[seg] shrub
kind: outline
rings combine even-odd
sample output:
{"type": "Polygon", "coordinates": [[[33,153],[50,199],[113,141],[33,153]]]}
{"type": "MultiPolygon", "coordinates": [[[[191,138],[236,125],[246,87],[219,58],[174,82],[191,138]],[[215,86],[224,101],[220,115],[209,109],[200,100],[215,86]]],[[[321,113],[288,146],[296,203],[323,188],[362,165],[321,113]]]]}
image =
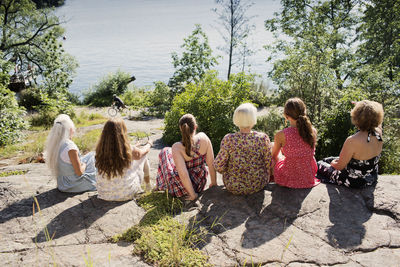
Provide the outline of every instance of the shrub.
{"type": "Polygon", "coordinates": [[[15,98],[15,94],[4,86],[0,84],[0,146],[4,146],[13,143],[18,140],[21,135],[21,131],[27,128],[27,125],[23,117],[25,114],[25,110],[19,107],[17,102],[15,98]]]}
{"type": "Polygon", "coordinates": [[[284,128],[284,119],[282,114],[282,110],[280,110],[276,107],[271,107],[267,115],[260,117],[257,119],[257,123],[254,128],[254,129],[258,131],[265,132],[269,137],[271,141],[273,141],[275,133],[280,130],[284,128]]]}
{"type": "Polygon", "coordinates": [[[360,90],[352,90],[348,89],[329,109],[324,110],[318,124],[313,126],[318,129],[318,138],[316,150],[316,156],[317,160],[330,156],[338,156],[347,137],[355,133],[356,132],[356,128],[351,122],[350,112],[353,107],[352,101],[358,101],[366,98],[365,94],[360,90]]]}
{"type": "Polygon", "coordinates": [[[159,81],[154,83],[155,87],[154,90],[150,91],[148,96],[149,104],[149,114],[155,116],[160,117],[164,116],[167,111],[171,108],[172,102],[172,93],[170,87],[169,87],[164,83],[159,81]]]}
{"type": "Polygon", "coordinates": [[[122,95],[126,91],[128,83],[132,80],[129,74],[121,71],[117,71],[116,73],[110,73],[105,77],[96,85],[92,88],[86,93],[84,93],[84,98],[83,103],[87,105],[95,106],[99,107],[112,105],[113,99],[113,94],[122,95]]]}
{"type": "Polygon", "coordinates": [[[150,93],[150,92],[147,88],[141,87],[143,88],[134,87],[129,89],[121,96],[121,98],[125,104],[129,106],[132,109],[138,109],[146,107],[150,105],[149,102],[148,97],[150,93]]]}
{"type": "Polygon", "coordinates": [[[254,79],[253,76],[242,74],[232,75],[230,81],[223,81],[217,78],[217,73],[212,71],[206,74],[203,80],[196,84],[189,84],[185,86],[185,91],[174,98],[171,109],[165,116],[165,126],[163,138],[168,145],[181,139],[178,123],[181,116],[189,112],[194,115],[198,124],[198,131],[203,131],[210,137],[215,152],[219,151],[220,142],[225,134],[236,131],[232,118],[235,108],[244,102],[249,102],[249,93],[251,85],[254,79]]]}
{"type": "Polygon", "coordinates": [[[270,99],[270,96],[272,96],[272,92],[270,92],[270,90],[269,86],[262,81],[261,82],[255,83],[251,86],[250,93],[250,100],[254,103],[259,105],[260,106],[267,106],[271,104],[272,103],[272,99],[270,99]]]}

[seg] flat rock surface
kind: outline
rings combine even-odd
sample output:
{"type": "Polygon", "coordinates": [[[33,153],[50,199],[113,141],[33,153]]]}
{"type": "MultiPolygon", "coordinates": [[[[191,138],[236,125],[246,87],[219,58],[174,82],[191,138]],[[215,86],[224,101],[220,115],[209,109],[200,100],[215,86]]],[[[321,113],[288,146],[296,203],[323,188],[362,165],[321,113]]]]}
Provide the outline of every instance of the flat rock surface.
{"type": "MultiPolygon", "coordinates": [[[[400,260],[400,176],[380,176],[376,187],[357,190],[322,184],[312,189],[290,189],[270,184],[262,191],[250,196],[235,196],[225,190],[218,176],[219,186],[205,190],[193,207],[179,216],[208,230],[200,249],[209,256],[209,262],[216,266],[331,266],[399,266],[400,260]]],[[[149,266],[132,253],[133,245],[126,243],[113,244],[108,240],[113,236],[138,223],[146,212],[133,201],[121,202],[108,202],[98,199],[96,191],[79,194],[60,193],[56,188],[56,182],[44,164],[26,164],[1,167],[0,172],[11,170],[26,170],[25,174],[0,178],[0,260],[3,266],[42,266],[46,265],[73,266],[149,266]]],[[[158,161],[158,154],[161,148],[162,120],[127,121],[128,131],[149,131],[156,144],[149,154],[153,185],[158,161]]]]}

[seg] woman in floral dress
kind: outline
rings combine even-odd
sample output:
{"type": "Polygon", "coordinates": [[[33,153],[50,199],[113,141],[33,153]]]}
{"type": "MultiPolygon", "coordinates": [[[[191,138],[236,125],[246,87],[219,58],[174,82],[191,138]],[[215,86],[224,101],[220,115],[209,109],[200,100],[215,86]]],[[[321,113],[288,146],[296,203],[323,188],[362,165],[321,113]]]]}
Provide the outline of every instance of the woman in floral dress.
{"type": "Polygon", "coordinates": [[[223,181],[226,189],[234,194],[251,194],[261,190],[268,183],[270,175],[271,153],[270,141],[268,136],[264,133],[257,132],[251,130],[256,123],[256,108],[250,102],[239,106],[235,111],[233,117],[233,122],[240,130],[239,132],[226,135],[221,142],[220,150],[214,162],[214,166],[218,172],[222,173],[223,177],[223,181]]]}
{"type": "Polygon", "coordinates": [[[378,176],[378,164],[383,146],[382,137],[382,130],[381,126],[383,119],[384,112],[381,104],[373,101],[364,100],[357,102],[351,112],[352,123],[357,127],[359,131],[346,139],[341,150],[339,157],[332,157],[326,158],[318,162],[318,169],[317,176],[323,183],[331,183],[356,188],[361,188],[366,186],[373,185],[377,182],[378,176]]]}
{"type": "Polygon", "coordinates": [[[284,129],[277,133],[274,138],[274,143],[272,151],[273,158],[276,163],[274,167],[274,178],[276,183],[282,186],[293,188],[310,188],[319,184],[321,182],[315,176],[317,169],[317,165],[314,156],[317,133],[307,116],[305,103],[298,98],[292,98],[287,100],[284,109],[284,118],[289,121],[290,127],[284,129]]]}
{"type": "Polygon", "coordinates": [[[213,149],[211,142],[205,133],[196,133],[197,126],[195,118],[190,114],[184,114],[179,121],[179,126],[182,136],[182,141],[175,143],[172,147],[166,147],[162,149],[159,155],[159,159],[158,172],[156,178],[158,190],[168,190],[168,193],[177,197],[185,197],[185,200],[194,200],[198,197],[198,193],[202,192],[205,186],[207,180],[208,172],[210,173],[211,183],[209,187],[216,185],[216,173],[213,165],[214,159],[213,149]]]}

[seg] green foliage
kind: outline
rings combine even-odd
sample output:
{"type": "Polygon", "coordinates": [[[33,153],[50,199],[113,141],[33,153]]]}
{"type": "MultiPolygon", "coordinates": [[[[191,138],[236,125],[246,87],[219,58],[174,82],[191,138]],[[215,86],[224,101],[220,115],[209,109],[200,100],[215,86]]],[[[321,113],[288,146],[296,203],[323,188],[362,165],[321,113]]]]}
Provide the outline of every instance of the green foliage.
{"type": "Polygon", "coordinates": [[[322,116],[325,119],[316,126],[318,130],[318,138],[316,150],[316,158],[321,159],[328,156],[338,156],[346,138],[356,132],[356,128],[351,122],[350,112],[353,107],[350,101],[358,101],[366,98],[365,94],[360,90],[349,91],[339,99],[339,100],[328,109],[325,110],[322,116]]]}
{"type": "Polygon", "coordinates": [[[25,114],[25,109],[19,107],[15,97],[15,94],[6,87],[9,81],[8,78],[8,72],[10,65],[5,61],[0,59],[0,125],[0,147],[13,143],[18,140],[21,135],[21,131],[27,128],[27,125],[23,117],[25,114]]]}
{"type": "Polygon", "coordinates": [[[39,131],[41,132],[30,133],[25,137],[23,142],[5,146],[6,147],[0,147],[0,158],[6,158],[19,157],[20,159],[24,158],[33,157],[43,152],[44,145],[48,132],[39,131]]]}
{"type": "Polygon", "coordinates": [[[148,98],[149,104],[149,114],[158,117],[163,117],[167,111],[171,108],[172,102],[172,93],[171,89],[164,83],[159,81],[154,83],[155,86],[153,90],[149,92],[148,98]]]}
{"type": "Polygon", "coordinates": [[[125,91],[121,98],[124,102],[127,105],[134,110],[144,108],[150,106],[150,103],[148,98],[151,93],[148,88],[144,87],[140,88],[136,87],[132,87],[125,91]]]}
{"type": "Polygon", "coordinates": [[[254,103],[260,106],[269,106],[272,102],[272,98],[271,100],[272,94],[268,86],[261,81],[261,82],[253,84],[250,90],[250,100],[254,103]]]}
{"type": "Polygon", "coordinates": [[[269,137],[272,142],[276,133],[276,132],[284,128],[284,120],[283,116],[282,111],[275,107],[270,107],[267,115],[257,118],[257,123],[254,127],[255,130],[260,131],[266,133],[269,137]]]}
{"type": "Polygon", "coordinates": [[[73,118],[74,123],[77,128],[80,127],[85,127],[93,125],[102,124],[106,122],[107,120],[107,118],[102,115],[98,113],[90,113],[90,114],[84,111],[82,111],[77,116],[73,118]]]}
{"type": "Polygon", "coordinates": [[[84,104],[98,107],[109,106],[113,103],[113,95],[120,95],[124,94],[127,89],[128,82],[131,82],[131,78],[129,74],[119,70],[115,73],[111,73],[106,76],[97,84],[87,92],[84,94],[84,98],[83,102],[84,104]]]}
{"type": "Polygon", "coordinates": [[[200,81],[208,70],[210,70],[213,66],[217,64],[217,58],[212,56],[212,50],[208,43],[208,38],[201,28],[200,24],[196,24],[194,29],[191,35],[184,39],[184,43],[181,47],[183,50],[182,54],[180,58],[176,52],[172,52],[172,58],[175,71],[173,75],[170,79],[168,85],[172,88],[174,93],[181,93],[187,83],[196,83],[200,81]]]}
{"type": "Polygon", "coordinates": [[[232,118],[235,108],[241,104],[249,101],[251,84],[254,82],[254,77],[240,73],[242,74],[233,75],[229,81],[223,81],[217,78],[217,72],[210,72],[205,75],[204,79],[197,84],[189,84],[185,87],[185,91],[174,98],[171,109],[165,116],[165,127],[163,139],[167,144],[171,144],[180,140],[181,136],[178,124],[180,117],[186,113],[190,113],[194,115],[197,121],[198,127],[198,131],[203,131],[208,135],[212,142],[214,151],[218,151],[221,139],[228,133],[236,131],[232,118]]]}

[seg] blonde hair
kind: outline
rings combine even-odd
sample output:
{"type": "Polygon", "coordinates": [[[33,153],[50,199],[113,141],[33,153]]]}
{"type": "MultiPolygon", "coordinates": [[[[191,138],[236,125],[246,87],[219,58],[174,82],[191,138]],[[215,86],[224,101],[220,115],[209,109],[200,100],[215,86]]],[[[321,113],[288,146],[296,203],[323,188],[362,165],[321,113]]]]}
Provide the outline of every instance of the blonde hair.
{"type": "Polygon", "coordinates": [[[70,138],[71,130],[75,131],[75,127],[73,122],[68,115],[64,114],[59,114],[55,120],[46,141],[44,152],[45,157],[45,161],[47,165],[51,171],[53,175],[58,175],[58,167],[59,151],[61,146],[66,140],[70,138]]]}
{"type": "Polygon", "coordinates": [[[284,109],[284,114],[290,117],[296,121],[296,127],[298,130],[300,136],[304,142],[308,144],[313,148],[315,147],[316,139],[316,135],[312,127],[311,121],[309,119],[307,115],[306,107],[303,101],[299,98],[291,98],[286,101],[284,109]]]}
{"type": "Polygon", "coordinates": [[[179,122],[179,126],[181,131],[182,139],[182,143],[185,148],[185,152],[187,156],[191,157],[191,149],[193,145],[193,135],[197,126],[196,120],[192,114],[185,114],[180,118],[179,122]]]}
{"type": "Polygon", "coordinates": [[[246,128],[250,127],[251,128],[256,124],[257,120],[257,110],[255,106],[253,104],[249,103],[244,103],[235,109],[233,117],[233,121],[236,126],[240,128],[246,128]]]}
{"type": "Polygon", "coordinates": [[[99,141],[96,148],[95,165],[99,174],[109,179],[120,176],[123,176],[125,172],[130,166],[133,159],[132,154],[132,150],[127,133],[126,123],[120,118],[108,120],[105,124],[99,141]]]}
{"type": "Polygon", "coordinates": [[[361,101],[357,102],[351,112],[352,123],[362,131],[369,131],[373,130],[377,127],[382,124],[383,120],[384,113],[382,105],[378,102],[366,100],[361,101]]]}

